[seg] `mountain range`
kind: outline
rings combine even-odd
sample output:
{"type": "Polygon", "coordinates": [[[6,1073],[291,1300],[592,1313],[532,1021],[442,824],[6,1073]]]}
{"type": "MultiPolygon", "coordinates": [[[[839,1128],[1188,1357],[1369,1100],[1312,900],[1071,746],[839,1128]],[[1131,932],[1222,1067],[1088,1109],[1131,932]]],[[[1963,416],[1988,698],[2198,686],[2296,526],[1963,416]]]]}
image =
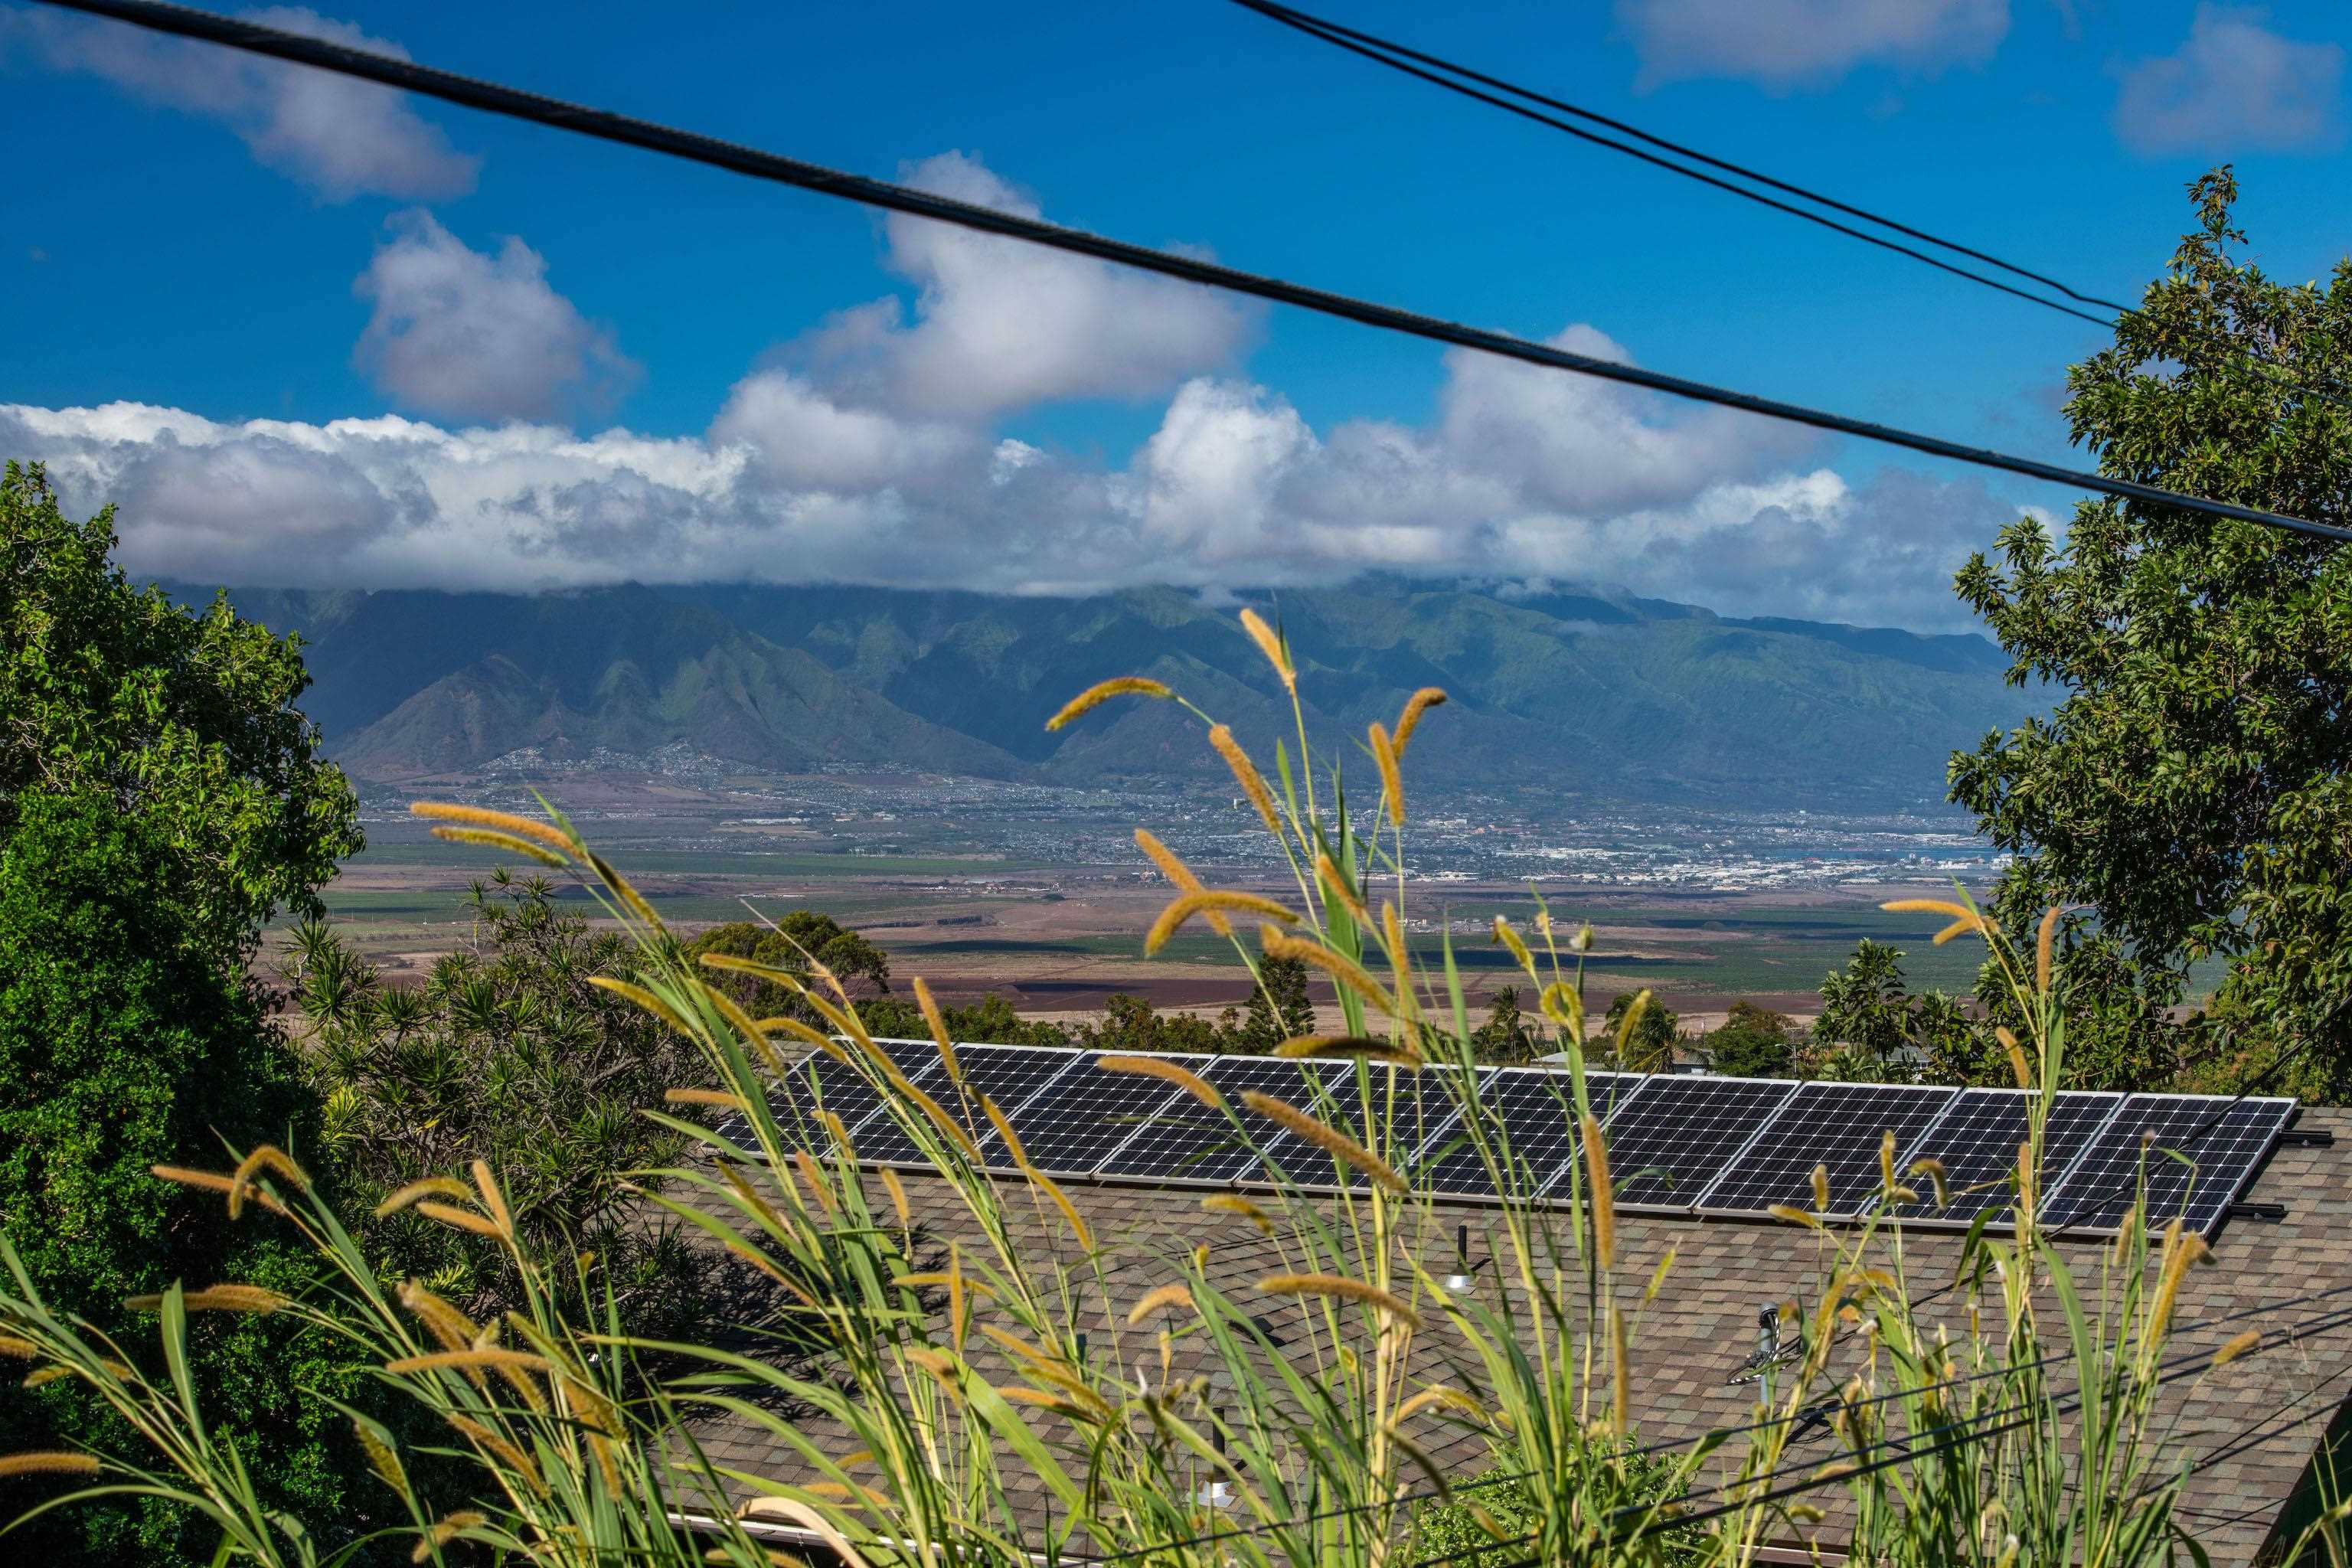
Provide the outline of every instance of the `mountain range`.
{"type": "MultiPolygon", "coordinates": [[[[1286,694],[1226,605],[1171,589],[1059,600],[842,586],[621,587],[521,595],[421,591],[231,589],[239,613],[304,638],[315,686],[303,700],[333,756],[360,779],[383,783],[477,769],[528,747],[556,762],[677,748],[776,773],[888,768],[1080,785],[1221,773],[1194,721],[1171,702],[1118,701],[1053,734],[1043,724],[1069,697],[1098,679],[1130,673],[1164,679],[1265,755],[1292,728],[1286,694]]],[[[1445,688],[1453,700],[1415,741],[1412,772],[1434,784],[1760,806],[1915,805],[1941,797],[1947,755],[2037,710],[2039,696],[2005,682],[2006,657],[1986,638],[1776,619],[1730,619],[1694,606],[1595,590],[1530,595],[1378,581],[1253,599],[1292,642],[1311,732],[1356,763],[1355,742],[1423,685],[1445,688]]]]}

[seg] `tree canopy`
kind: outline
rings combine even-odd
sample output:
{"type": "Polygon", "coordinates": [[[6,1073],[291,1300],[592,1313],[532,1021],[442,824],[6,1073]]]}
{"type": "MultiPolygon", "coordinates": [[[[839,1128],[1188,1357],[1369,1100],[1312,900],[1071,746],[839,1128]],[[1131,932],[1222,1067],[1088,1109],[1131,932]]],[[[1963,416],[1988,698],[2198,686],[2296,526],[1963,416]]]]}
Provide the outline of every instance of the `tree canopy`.
{"type": "Polygon", "coordinates": [[[27,795],[93,792],[110,799],[121,812],[152,821],[180,866],[194,930],[215,934],[236,958],[249,953],[262,926],[280,909],[316,910],[315,891],[362,843],[352,791],[340,770],[320,759],[318,731],[292,704],[309,684],[296,637],[279,637],[232,613],[223,595],[201,614],[184,610],[157,587],[135,588],[109,558],[115,544],[111,507],[78,524],[63,514],[41,467],[9,463],[0,477],[0,832],[5,832],[27,795]]]}
{"type": "MultiPolygon", "coordinates": [[[[215,1169],[264,1142],[311,1158],[319,1113],[245,976],[217,963],[216,936],[195,919],[181,858],[158,822],[120,813],[112,797],[88,792],[21,795],[0,847],[0,1226],[34,1283],[58,1310],[80,1314],[129,1343],[145,1345],[152,1328],[125,1309],[126,1299],[182,1280],[195,1288],[229,1280],[299,1293],[310,1280],[314,1260],[272,1228],[231,1225],[219,1200],[156,1180],[154,1164],[215,1169]]],[[[194,1340],[215,1424],[233,1437],[271,1496],[326,1520],[349,1514],[343,1477],[360,1463],[331,1408],[289,1394],[303,1386],[352,1395],[357,1374],[340,1347],[284,1320],[209,1313],[194,1340]]],[[[178,1509],[129,1500],[49,1517],[11,1542],[21,1551],[79,1549],[82,1561],[204,1561],[213,1548],[178,1509]]],[[[63,1438],[124,1451],[136,1447],[127,1426],[70,1382],[0,1400],[0,1447],[56,1447],[63,1438]]]]}
{"type": "Polygon", "coordinates": [[[1791,1019],[1744,999],[1733,1003],[1722,1026],[1704,1037],[1703,1045],[1714,1071],[1728,1077],[1787,1077],[1794,1071],[1796,1045],[1791,1019]]]}
{"type": "MultiPolygon", "coordinates": [[[[2021,518],[1961,569],[1955,584],[2011,657],[2013,684],[2047,683],[2053,710],[1951,759],[1950,794],[2011,858],[1999,879],[1990,908],[2025,950],[2046,907],[2067,908],[2060,945],[2068,1010],[2067,1081],[2091,1087],[2156,1087],[2187,1075],[2235,1088],[2293,1057],[2289,1086],[2335,1099],[2352,1089],[2352,1033],[2335,1011],[2352,992],[2352,552],[2325,540],[2147,503],[2102,498],[2078,503],[2062,541],[2041,518],[2021,518]],[[2228,971],[2206,1016],[2179,1022],[2192,964],[2224,959],[2228,971]]],[[[2197,221],[2107,348],[2070,369],[2064,411],[2073,439],[2095,456],[2101,473],[2342,526],[2352,525],[2352,258],[2323,282],[2281,283],[2243,257],[2247,237],[2232,222],[2237,181],[2224,167],[2189,186],[2197,221]]],[[[1952,1042],[1954,1071],[1987,1066],[1990,1028],[2008,1018],[2007,987],[1990,971],[1979,980],[1972,1040],[1952,1042]]],[[[1849,973],[1836,1026],[1895,1028],[1907,999],[1867,992],[1885,977],[1849,973]]]]}

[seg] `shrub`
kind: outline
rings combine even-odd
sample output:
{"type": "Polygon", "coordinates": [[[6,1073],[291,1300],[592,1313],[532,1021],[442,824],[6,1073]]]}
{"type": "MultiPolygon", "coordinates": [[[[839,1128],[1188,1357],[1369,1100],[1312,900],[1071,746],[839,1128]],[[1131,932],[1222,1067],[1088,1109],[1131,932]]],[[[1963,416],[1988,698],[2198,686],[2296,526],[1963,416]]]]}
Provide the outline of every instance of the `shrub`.
{"type": "Polygon", "coordinates": [[[1793,1071],[1796,1049],[1790,1018],[1743,999],[1733,1003],[1724,1025],[1704,1037],[1713,1070],[1721,1075],[1745,1077],[1786,1077],[1793,1071]]]}
{"type": "MultiPolygon", "coordinates": [[[[0,1225],[32,1283],[58,1307],[115,1334],[144,1333],[124,1301],[183,1279],[203,1286],[227,1279],[298,1290],[312,1275],[313,1258],[277,1236],[228,1225],[219,1206],[157,1182],[152,1165],[218,1167],[226,1151],[267,1142],[302,1151],[316,1146],[317,1109],[253,986],[215,962],[215,934],[200,923],[178,855],[149,820],[121,813],[110,796],[32,795],[16,800],[13,828],[0,843],[0,1225]]],[[[335,1341],[289,1323],[211,1315],[190,1336],[214,1414],[275,1505],[291,1510],[331,1536],[350,1525],[356,1454],[334,1413],[299,1389],[352,1395],[352,1359],[335,1341]]],[[[9,1542],[15,1552],[72,1552],[90,1561],[204,1561],[213,1548],[183,1509],[153,1500],[113,1500],[72,1515],[50,1515],[9,1542]]],[[[0,1448],[55,1447],[62,1438],[120,1453],[131,1447],[131,1429],[70,1381],[0,1397],[0,1448]]]]}
{"type": "MultiPolygon", "coordinates": [[[[499,1170],[523,1247],[544,1258],[593,1250],[632,1325],[647,1333],[671,1331],[702,1321],[709,1308],[702,1265],[669,1227],[629,1222],[625,1173],[674,1163],[686,1140],[642,1114],[663,1107],[665,1091],[701,1079],[695,1047],[643,1010],[589,983],[592,975],[634,976],[639,957],[625,939],[558,909],[545,878],[514,879],[501,870],[469,892],[470,933],[415,990],[388,984],[329,925],[307,921],[295,934],[291,979],[309,1026],[305,1061],[326,1103],[324,1137],[361,1211],[413,1182],[487,1161],[499,1170]]],[[[491,1315],[516,1300],[517,1282],[491,1240],[435,1223],[410,1208],[363,1223],[363,1237],[381,1268],[491,1315]]]]}

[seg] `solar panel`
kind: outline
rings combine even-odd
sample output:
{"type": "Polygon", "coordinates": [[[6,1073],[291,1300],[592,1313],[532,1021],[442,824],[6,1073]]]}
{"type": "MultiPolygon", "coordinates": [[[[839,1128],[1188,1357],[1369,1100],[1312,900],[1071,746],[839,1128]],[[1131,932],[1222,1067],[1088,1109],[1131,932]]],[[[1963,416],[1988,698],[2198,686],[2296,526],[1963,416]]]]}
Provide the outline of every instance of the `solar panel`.
{"type": "MultiPolygon", "coordinates": [[[[1406,1180],[1414,1181],[1421,1171],[1451,1152],[1465,1093],[1475,1090],[1475,1080],[1465,1085],[1456,1068],[1427,1066],[1417,1071],[1394,1071],[1374,1063],[1368,1069],[1372,1131],[1366,1131],[1362,1109],[1352,1089],[1342,1093],[1343,1130],[1380,1155],[1406,1180]]],[[[1366,1186],[1370,1178],[1358,1174],[1350,1177],[1350,1186],[1366,1186]]]]}
{"type": "Polygon", "coordinates": [[[1329,1185],[1336,1177],[1332,1156],[1244,1106],[1242,1095],[1252,1090],[1275,1097],[1354,1136],[1360,1107],[1352,1063],[1339,1060],[1305,1061],[1238,1056],[1217,1058],[1202,1074],[1233,1106],[1263,1156],[1244,1158],[1231,1178],[1270,1182],[1266,1160],[1280,1167],[1292,1182],[1308,1185],[1329,1185]]]}
{"type": "MultiPolygon", "coordinates": [[[[856,1137],[857,1130],[881,1109],[882,1100],[857,1069],[823,1051],[811,1050],[772,1091],[769,1102],[787,1137],[803,1139],[814,1152],[831,1152],[831,1137],[814,1113],[821,1108],[838,1117],[849,1131],[862,1159],[865,1152],[856,1137]]],[[[917,1087],[927,1088],[940,1068],[935,1047],[928,1043],[890,1041],[877,1043],[917,1087]]],[[[713,1131],[741,1148],[755,1148],[748,1117],[734,1112],[715,1126],[713,1131]]]]}
{"type": "MultiPolygon", "coordinates": [[[[1108,1154],[1097,1167],[1097,1174],[1144,1177],[1155,1180],[1225,1183],[1255,1163],[1256,1156],[1244,1142],[1234,1118],[1223,1110],[1205,1104],[1186,1089],[1178,1089],[1135,1129],[1132,1135],[1108,1154]]],[[[1173,1058],[1205,1077],[1222,1058],[1173,1058]]],[[[1292,1064],[1276,1062],[1276,1066],[1292,1068],[1288,1081],[1294,1088],[1299,1079],[1292,1064]]]]}
{"type": "MultiPolygon", "coordinates": [[[[1491,1131],[1498,1124],[1504,1138],[1494,1142],[1489,1152],[1498,1163],[1506,1158],[1525,1195],[1535,1195],[1549,1186],[1567,1161],[1579,1157],[1580,1147],[1570,1074],[1558,1069],[1526,1068],[1492,1071],[1482,1085],[1478,1100],[1491,1131]]],[[[1450,1151],[1428,1165],[1427,1181],[1437,1193],[1496,1196],[1495,1182],[1485,1157],[1465,1126],[1450,1151]]],[[[1618,1099],[1617,1074],[1587,1074],[1587,1094],[1597,1113],[1618,1099]]]]}
{"type": "MultiPolygon", "coordinates": [[[[2013,1200],[2017,1150],[2029,1135],[2029,1110],[2034,1095],[2013,1089],[1975,1088],[1965,1090],[1943,1115],[1902,1152],[1898,1173],[1923,1157],[1934,1157],[1944,1164],[1948,1202],[1939,1210],[1925,1178],[1906,1178],[1906,1184],[1921,1194],[1919,1204],[1900,1205],[1905,1216],[1970,1222],[1989,1207],[2006,1211],[2013,1200]]],[[[2063,1090],[2054,1098],[2044,1123],[2042,1170],[2044,1185],[2064,1173],[2121,1102],[2121,1094],[2063,1090]]]]}
{"type": "Polygon", "coordinates": [[[1898,1152],[1926,1128],[1957,1095],[1950,1088],[1822,1082],[1804,1083],[1772,1121],[1695,1200],[1704,1209],[1756,1212],[1781,1204],[1811,1211],[1817,1202],[1811,1175],[1818,1165],[1826,1169],[1829,1200],[1822,1213],[1853,1215],[1876,1194],[1882,1184],[1882,1144],[1890,1131],[1898,1152]]]}
{"type": "Polygon", "coordinates": [[[2217,1227],[2228,1205],[2242,1193],[2297,1106],[2293,1099],[2229,1100],[2214,1097],[2132,1095],[2077,1163],[2053,1187],[2042,1205],[2044,1224],[2112,1229],[2120,1225],[2128,1207],[2141,1196],[2144,1173],[2147,1224],[2154,1230],[2180,1216],[2188,1229],[2205,1235],[2217,1227]],[[2163,1152],[2168,1150],[2194,1163],[2193,1168],[2163,1152]]]}
{"type": "MultiPolygon", "coordinates": [[[[942,1065],[921,1086],[974,1142],[983,1163],[1010,1169],[1012,1159],[975,1096],[985,1093],[1010,1120],[1012,1110],[1077,1064],[1079,1053],[1057,1048],[971,1045],[957,1048],[961,1088],[950,1082],[942,1065]]],[[[896,1119],[886,1115],[876,1118],[853,1137],[860,1160],[871,1163],[929,1163],[912,1135],[896,1119]]]]}
{"type": "MultiPolygon", "coordinates": [[[[1196,1110],[1206,1110],[1186,1092],[1156,1077],[1103,1071],[1096,1065],[1103,1053],[1082,1052],[1078,1063],[1027,1102],[1017,1113],[1008,1112],[1034,1166],[1053,1174],[1094,1174],[1108,1157],[1150,1126],[1177,1100],[1196,1110]]],[[[1167,1058],[1195,1071],[1210,1058],[1192,1055],[1167,1058]]]]}
{"type": "Polygon", "coordinates": [[[1607,1125],[1612,1175],[1619,1203],[1686,1206],[1786,1103],[1798,1086],[1784,1080],[1661,1075],[1618,1108],[1607,1125]]]}

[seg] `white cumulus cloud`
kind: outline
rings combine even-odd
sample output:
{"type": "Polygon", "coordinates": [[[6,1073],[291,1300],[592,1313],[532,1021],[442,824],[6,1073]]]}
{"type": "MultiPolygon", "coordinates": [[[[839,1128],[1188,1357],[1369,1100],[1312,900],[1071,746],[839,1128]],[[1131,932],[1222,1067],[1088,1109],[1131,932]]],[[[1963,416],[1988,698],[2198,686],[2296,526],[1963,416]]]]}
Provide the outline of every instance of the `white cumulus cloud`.
{"type": "Polygon", "coordinates": [[[2333,147],[2342,140],[2341,92],[2346,52],[2337,43],[2293,41],[2272,30],[2263,9],[2199,5],[2188,37],[2173,54],[2139,60],[2124,71],[2112,121],[2126,147],[2145,156],[2180,153],[2228,155],[2252,152],[2292,152],[2333,147]]]}
{"type": "Polygon", "coordinates": [[[1927,72],[1950,64],[1977,64],[1990,58],[2009,29],[2008,0],[1617,0],[1617,18],[1641,57],[1640,89],[1695,77],[1747,79],[1774,90],[1829,83],[1865,62],[1927,72]]]}
{"type": "MultiPolygon", "coordinates": [[[[813,374],[841,397],[925,416],[973,420],[1049,401],[1087,398],[1142,399],[1163,395],[1187,375],[1228,367],[1253,337],[1259,313],[1250,303],[1194,286],[940,223],[894,213],[885,219],[886,265],[918,287],[910,321],[895,295],[841,312],[795,347],[813,374]]],[[[1033,218],[1043,216],[1035,201],[970,155],[950,152],[902,168],[903,181],[939,195],[1033,218]]]]}
{"type": "MultiPolygon", "coordinates": [[[[31,10],[0,12],[0,47],[47,68],[98,76],[140,99],[219,121],[236,132],[262,163],[299,180],[333,201],[370,193],[413,200],[444,199],[471,190],[479,160],[455,151],[439,130],[415,113],[404,96],[386,87],[197,42],[168,37],[110,20],[31,10]]],[[[304,7],[271,7],[242,13],[248,19],[281,29],[407,58],[398,46],[304,7]]]]}
{"type": "MultiPolygon", "coordinates": [[[[394,416],[327,422],[230,421],[135,403],[57,409],[0,405],[0,454],[44,460],[70,508],[118,503],[123,561],[135,573],[233,584],[534,590],[634,581],[827,583],[1055,595],[1168,584],[1208,592],[1337,583],[1362,574],[1612,584],[1731,610],[1938,627],[1968,624],[1948,591],[1951,571],[2013,512],[1974,481],[1943,484],[1892,469],[1856,486],[1820,465],[1811,432],[1460,350],[1446,354],[1433,415],[1423,424],[1359,417],[1318,427],[1278,391],[1236,374],[1252,317],[1201,294],[1011,253],[1004,279],[966,237],[914,222],[887,233],[889,261],[923,287],[911,324],[873,309],[836,318],[738,380],[699,436],[652,439],[618,427],[585,435],[560,421],[590,393],[635,371],[546,281],[543,262],[518,239],[483,255],[419,213],[404,216],[359,286],[377,309],[357,357],[403,405],[488,423],[457,427],[394,416]],[[1021,408],[1111,395],[1163,399],[1155,428],[1121,458],[1106,462],[1030,443],[1003,426],[1021,408]]],[[[926,165],[926,177],[995,201],[1014,199],[968,158],[926,165]]],[[[1593,356],[1629,360],[1628,351],[1589,324],[1574,324],[1550,341],[1593,356]]]]}
{"type": "Polygon", "coordinates": [[[1209,590],[1340,582],[1367,571],[1609,583],[1725,609],[1936,627],[1967,624],[1948,588],[1951,571],[2013,510],[1972,481],[1943,484],[1895,470],[1853,487],[1831,469],[1790,465],[1802,441],[1754,421],[1676,420],[1601,387],[1595,406],[1543,436],[1544,384],[1529,384],[1527,406],[1507,406],[1512,383],[1481,384],[1483,366],[1452,363],[1440,416],[1425,427],[1358,419],[1318,432],[1278,393],[1240,380],[1197,377],[1177,389],[1155,430],[1121,464],[1106,468],[1021,442],[841,405],[794,374],[762,369],[740,383],[703,438],[651,439],[616,429],[584,437],[549,424],[453,430],[395,417],[329,423],[225,422],[136,404],[55,410],[0,405],[0,450],[46,461],[70,506],[119,502],[124,561],[136,572],[208,582],[528,590],[630,581],[820,582],[1065,595],[1162,583],[1209,590]],[[1455,425],[1454,405],[1474,399],[1486,418],[1455,425]],[[1612,441],[1629,448],[1627,472],[1607,471],[1612,441]],[[1679,468],[1655,467],[1648,446],[1676,450],[1679,468]],[[1513,441],[1492,440],[1493,422],[1516,418],[1513,441]]]}
{"type": "Polygon", "coordinates": [[[621,354],[609,330],[593,324],[547,283],[545,260],[517,237],[509,237],[496,254],[477,253],[421,209],[391,219],[393,234],[352,287],[374,309],[352,360],[385,394],[409,408],[459,420],[553,419],[576,410],[608,411],[638,378],[639,367],[621,354]]]}

